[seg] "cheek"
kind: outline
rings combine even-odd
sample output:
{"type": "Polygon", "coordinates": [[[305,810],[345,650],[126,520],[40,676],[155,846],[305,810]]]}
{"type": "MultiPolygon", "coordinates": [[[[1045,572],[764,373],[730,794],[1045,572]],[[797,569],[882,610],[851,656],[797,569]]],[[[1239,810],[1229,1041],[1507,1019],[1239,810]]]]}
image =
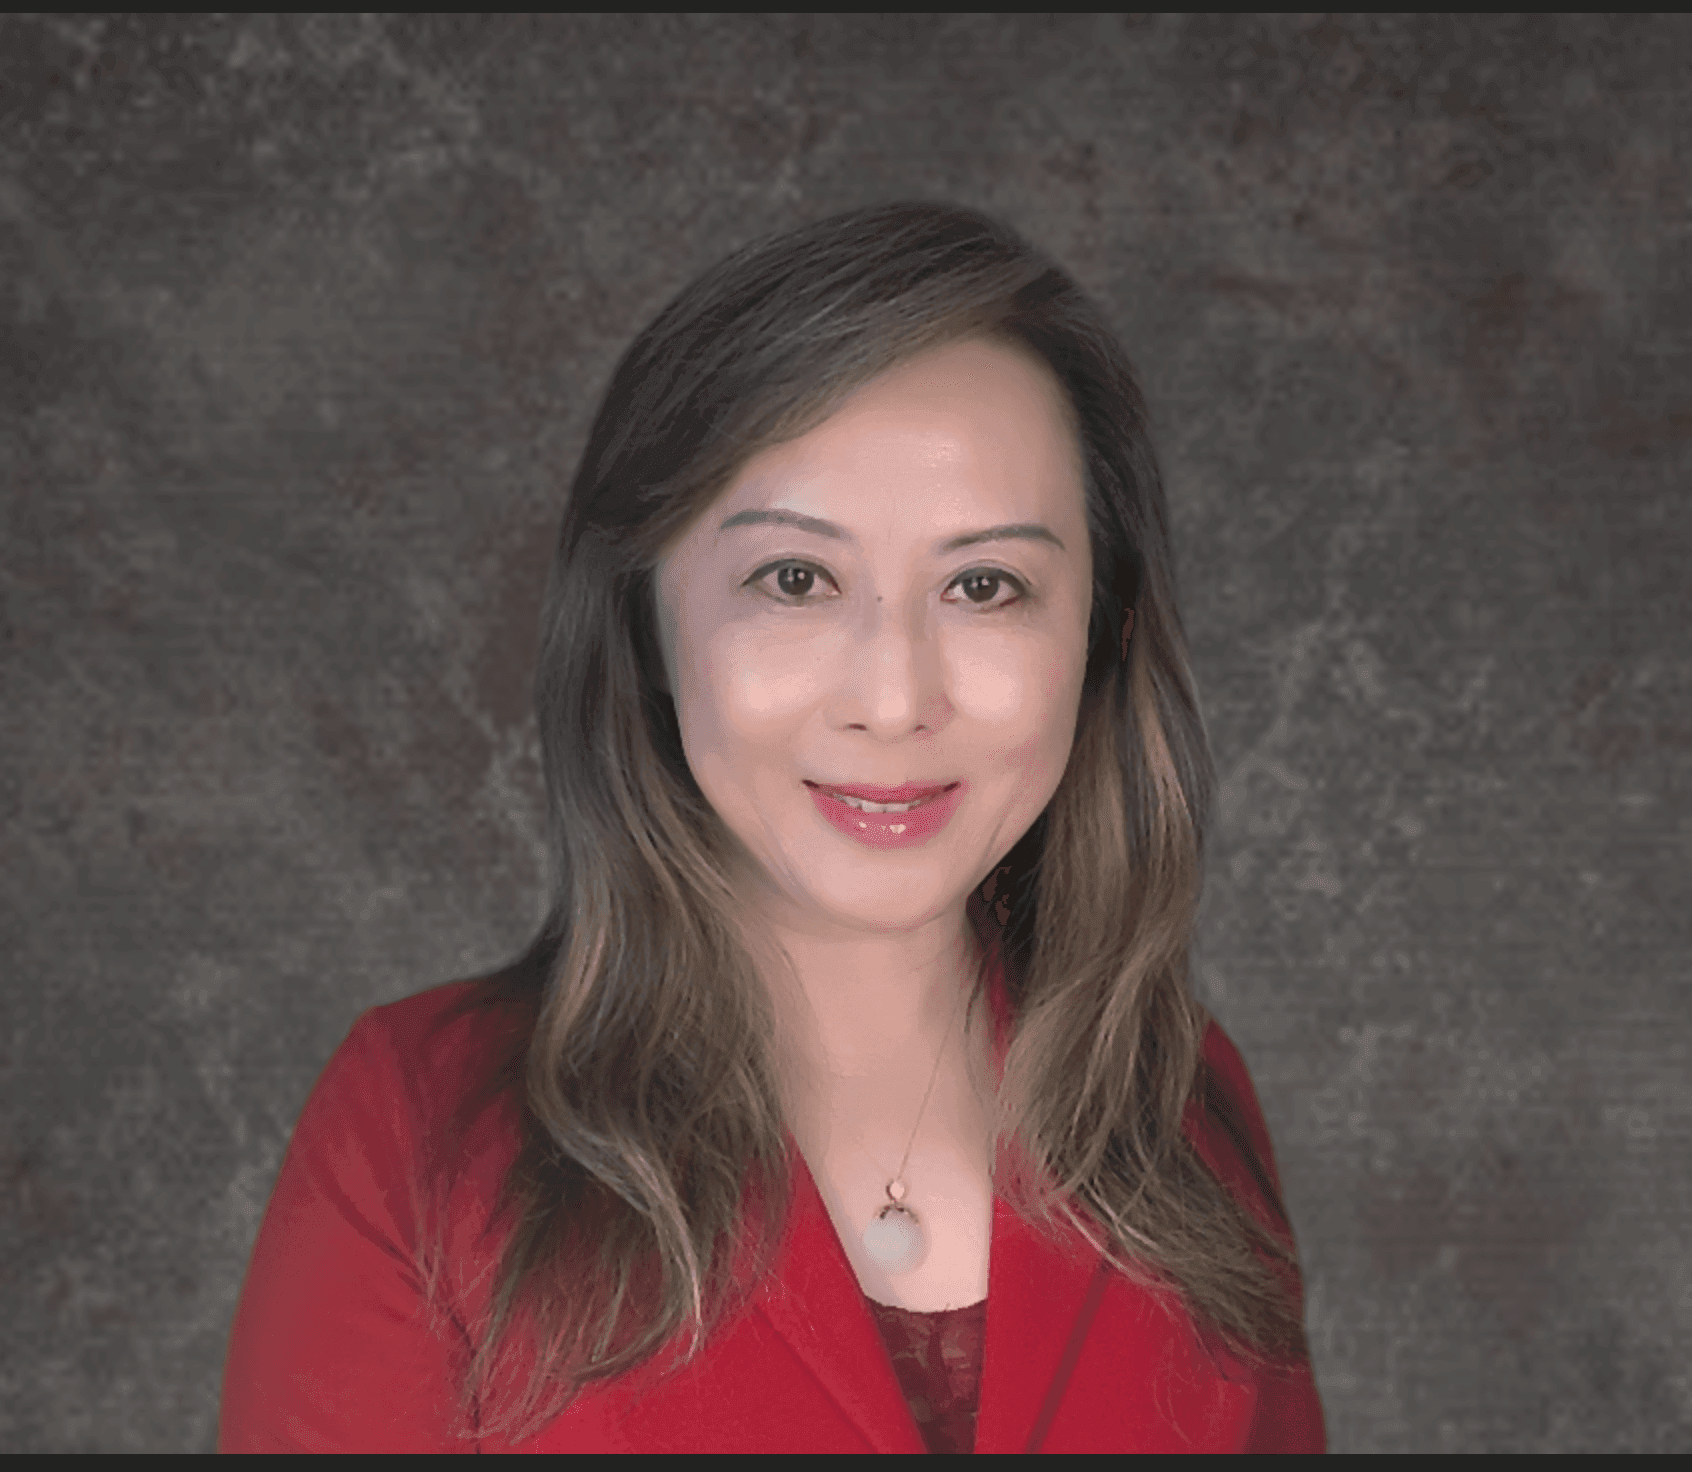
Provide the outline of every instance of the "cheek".
{"type": "Polygon", "coordinates": [[[1021,754],[1019,765],[1039,758],[1039,754],[1059,751],[1066,756],[1072,738],[1083,670],[1081,659],[1043,639],[961,648],[954,653],[953,705],[1009,759],[1012,750],[1021,754]]]}
{"type": "Polygon", "coordinates": [[[789,740],[805,714],[820,697],[826,662],[817,659],[813,652],[771,645],[730,631],[689,649],[679,710],[690,761],[724,771],[753,758],[764,746],[789,740]]]}
{"type": "Polygon", "coordinates": [[[982,650],[957,660],[959,696],[953,701],[979,738],[986,777],[1015,812],[1029,818],[1047,803],[1062,778],[1073,743],[1084,670],[1084,648],[1076,653],[1045,640],[1032,640],[1024,644],[982,650]]]}

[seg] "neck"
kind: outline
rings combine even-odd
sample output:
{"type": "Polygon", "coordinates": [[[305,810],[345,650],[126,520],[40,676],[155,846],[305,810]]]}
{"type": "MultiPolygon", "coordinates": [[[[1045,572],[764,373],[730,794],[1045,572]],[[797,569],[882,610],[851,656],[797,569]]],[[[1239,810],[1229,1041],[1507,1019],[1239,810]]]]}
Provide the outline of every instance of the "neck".
{"type": "Polygon", "coordinates": [[[979,964],[980,947],[961,902],[955,911],[915,931],[884,934],[763,925],[753,951],[775,1007],[778,1048],[791,1083],[813,1098],[841,1085],[862,1084],[919,1069],[925,1084],[943,1046],[954,1053],[962,1041],[964,1012],[979,964]]]}

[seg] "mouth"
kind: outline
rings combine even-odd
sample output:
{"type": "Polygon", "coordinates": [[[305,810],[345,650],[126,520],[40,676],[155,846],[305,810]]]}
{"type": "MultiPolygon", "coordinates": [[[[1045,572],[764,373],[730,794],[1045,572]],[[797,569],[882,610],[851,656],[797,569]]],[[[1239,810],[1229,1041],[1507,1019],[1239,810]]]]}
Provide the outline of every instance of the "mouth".
{"type": "Polygon", "coordinates": [[[870,813],[897,813],[909,811],[946,794],[958,786],[957,782],[941,784],[924,784],[908,783],[898,787],[858,784],[834,785],[807,781],[805,786],[826,794],[858,810],[870,813]]]}

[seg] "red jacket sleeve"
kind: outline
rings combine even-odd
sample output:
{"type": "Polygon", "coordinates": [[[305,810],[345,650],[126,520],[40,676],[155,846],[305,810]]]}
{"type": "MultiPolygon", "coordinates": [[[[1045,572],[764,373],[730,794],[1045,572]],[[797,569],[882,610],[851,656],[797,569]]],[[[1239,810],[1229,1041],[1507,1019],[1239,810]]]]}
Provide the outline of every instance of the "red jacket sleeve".
{"type": "MultiPolygon", "coordinates": [[[[1249,1436],[1243,1450],[1254,1453],[1310,1453],[1327,1451],[1324,1417],[1308,1357],[1296,1365],[1280,1371],[1258,1370],[1259,1400],[1249,1436]]],[[[1243,1058],[1218,1025],[1211,1023],[1204,1042],[1204,1061],[1233,1106],[1232,1110],[1277,1200],[1283,1197],[1266,1122],[1243,1058]]],[[[1221,1177],[1275,1231],[1291,1242],[1292,1230],[1266,1196],[1243,1152],[1225,1131],[1212,1124],[1201,1132],[1201,1150],[1221,1177]]],[[[1297,1283],[1302,1308],[1302,1278],[1297,1283]]]]}
{"type": "Polygon", "coordinates": [[[386,1452],[472,1450],[454,1401],[465,1336],[451,1322],[433,1323],[420,1269],[418,1197],[412,1186],[418,1154],[418,1080],[406,1077],[379,1013],[365,1013],[329,1062],[299,1119],[257,1239],[236,1315],[225,1367],[219,1434],[220,1451],[386,1452]]]}

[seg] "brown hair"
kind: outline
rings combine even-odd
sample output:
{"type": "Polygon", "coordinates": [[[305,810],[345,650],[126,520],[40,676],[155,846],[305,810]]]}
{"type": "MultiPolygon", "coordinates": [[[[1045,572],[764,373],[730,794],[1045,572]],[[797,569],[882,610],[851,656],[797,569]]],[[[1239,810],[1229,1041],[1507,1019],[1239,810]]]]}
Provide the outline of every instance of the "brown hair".
{"type": "Polygon", "coordinates": [[[1207,1018],[1188,992],[1187,971],[1215,778],[1179,618],[1166,504],[1139,390],[1116,334],[1074,281],[997,220],[949,204],[895,203],[851,211],[745,247],[687,286],[634,342],[614,374],[567,498],[547,595],[535,696],[549,802],[555,894],[541,933],[486,993],[534,1007],[523,1073],[526,1137],[506,1182],[507,1223],[488,1321],[467,1378],[483,1431],[533,1431],[586,1384],[634,1369],[680,1333],[690,1355],[767,1268],[785,1216],[789,1181],[769,1003],[735,929],[722,828],[689,772],[655,640],[654,570],[663,551],[756,451],[818,424],[845,393],[914,354],[965,337],[988,336],[1037,353],[1069,395],[1082,445],[1094,578],[1087,670],[1071,759],[1052,801],[991,880],[1015,1023],[994,1125],[1030,1169],[997,1184],[1034,1223],[1078,1228],[1126,1271],[1179,1292],[1200,1326],[1254,1359],[1284,1359],[1302,1340],[1286,1277],[1291,1252],[1215,1179],[1182,1133],[1183,1112],[1204,1082],[1200,1049],[1207,1018]]]}

